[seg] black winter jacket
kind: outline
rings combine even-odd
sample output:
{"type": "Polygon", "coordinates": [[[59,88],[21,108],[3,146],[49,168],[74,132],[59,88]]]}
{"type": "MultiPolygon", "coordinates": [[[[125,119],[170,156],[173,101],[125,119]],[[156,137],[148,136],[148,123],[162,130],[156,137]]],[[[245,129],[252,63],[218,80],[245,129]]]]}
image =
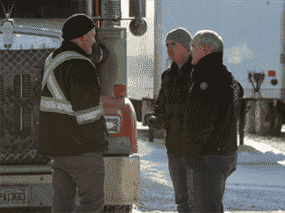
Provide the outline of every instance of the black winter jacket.
{"type": "Polygon", "coordinates": [[[239,91],[234,91],[233,76],[223,64],[223,57],[221,53],[216,53],[216,52],[205,56],[197,63],[191,73],[193,84],[188,93],[185,110],[183,130],[183,155],[192,166],[200,160],[202,156],[213,155],[223,155],[237,150],[237,125],[235,120],[234,101],[234,96],[239,96],[240,99],[243,95],[243,89],[238,82],[239,91]]]}
{"type": "Polygon", "coordinates": [[[159,95],[154,105],[154,115],[159,117],[159,122],[163,124],[167,132],[165,140],[167,150],[168,154],[170,154],[174,157],[182,157],[182,137],[181,133],[183,124],[184,106],[185,102],[189,89],[191,85],[191,80],[190,76],[193,65],[191,64],[192,58],[190,54],[189,60],[182,66],[180,70],[177,64],[173,62],[170,68],[163,72],[161,79],[162,79],[161,88],[159,92],[159,95]]]}
{"type": "MultiPolygon", "coordinates": [[[[40,111],[40,118],[38,146],[38,153],[44,157],[53,157],[76,156],[83,153],[90,152],[103,152],[107,151],[109,143],[109,134],[106,127],[105,117],[103,116],[99,119],[92,122],[81,124],[77,123],[75,116],[73,116],[51,112],[40,111]]],[[[100,104],[100,95],[101,93],[100,84],[96,68],[88,60],[72,59],[64,62],[54,69],[54,73],[56,80],[65,96],[67,100],[71,103],[73,111],[77,112],[92,109],[100,104]]],[[[52,56],[52,58],[65,51],[74,51],[86,57],[88,56],[85,51],[72,41],[64,41],[61,47],[55,50],[52,56]]],[[[52,97],[51,93],[47,87],[46,84],[40,96],[52,97]]]]}

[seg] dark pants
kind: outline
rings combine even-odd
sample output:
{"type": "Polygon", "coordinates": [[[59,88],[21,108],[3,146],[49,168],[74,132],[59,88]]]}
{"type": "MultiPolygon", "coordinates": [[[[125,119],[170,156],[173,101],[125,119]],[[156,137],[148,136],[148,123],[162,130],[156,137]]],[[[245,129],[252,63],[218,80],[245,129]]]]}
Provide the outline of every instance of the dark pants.
{"type": "Polygon", "coordinates": [[[183,158],[173,158],[169,153],[168,155],[169,169],[171,178],[174,186],[175,196],[175,201],[177,205],[177,209],[179,213],[204,213],[208,212],[215,213],[224,213],[222,200],[224,193],[226,180],[236,169],[237,155],[236,151],[228,154],[228,156],[222,155],[207,156],[203,157],[196,169],[192,169],[186,165],[183,158]]]}
{"type": "Polygon", "coordinates": [[[99,213],[104,212],[104,177],[105,173],[104,166],[104,162],[102,153],[90,152],[78,156],[64,157],[57,157],[53,158],[52,169],[52,183],[54,191],[53,200],[53,213],[70,212],[74,212],[75,208],[76,188],[78,188],[78,196],[81,197],[80,206],[75,212],[94,212],[99,213]]]}

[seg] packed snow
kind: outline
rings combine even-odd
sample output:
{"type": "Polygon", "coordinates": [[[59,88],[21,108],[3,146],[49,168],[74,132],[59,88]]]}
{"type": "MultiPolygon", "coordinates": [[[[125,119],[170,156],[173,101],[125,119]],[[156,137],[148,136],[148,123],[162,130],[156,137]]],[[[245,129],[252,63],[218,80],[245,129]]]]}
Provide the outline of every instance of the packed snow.
{"type": "MultiPolygon", "coordinates": [[[[226,181],[226,188],[223,201],[225,212],[241,211],[278,212],[285,211],[285,144],[285,139],[260,137],[246,134],[244,141],[244,145],[239,146],[238,150],[237,169],[226,181]]],[[[154,139],[154,142],[149,142],[145,134],[138,132],[138,154],[140,158],[141,186],[141,195],[140,204],[137,205],[137,211],[146,212],[177,212],[177,206],[175,203],[174,191],[168,168],[168,161],[163,139],[154,139]]]]}

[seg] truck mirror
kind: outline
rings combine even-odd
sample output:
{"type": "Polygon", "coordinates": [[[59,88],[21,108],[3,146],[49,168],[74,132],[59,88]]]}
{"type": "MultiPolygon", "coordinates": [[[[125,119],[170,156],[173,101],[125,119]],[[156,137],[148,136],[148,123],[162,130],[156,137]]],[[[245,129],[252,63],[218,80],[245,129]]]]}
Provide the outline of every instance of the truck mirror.
{"type": "Polygon", "coordinates": [[[136,18],[130,22],[130,30],[133,35],[137,36],[141,36],[145,34],[147,30],[147,25],[146,21],[140,18],[136,18]]]}

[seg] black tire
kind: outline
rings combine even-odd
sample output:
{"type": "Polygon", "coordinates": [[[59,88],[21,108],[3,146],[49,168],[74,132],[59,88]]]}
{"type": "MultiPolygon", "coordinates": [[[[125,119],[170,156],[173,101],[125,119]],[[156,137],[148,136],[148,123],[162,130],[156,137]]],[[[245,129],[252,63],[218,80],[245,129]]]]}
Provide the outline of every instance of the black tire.
{"type": "Polygon", "coordinates": [[[277,112],[276,111],[275,127],[274,126],[275,134],[276,136],[280,136],[281,134],[282,127],[283,123],[282,105],[281,101],[278,101],[277,104],[276,108],[277,112]]]}
{"type": "Polygon", "coordinates": [[[282,119],[282,115],[279,113],[276,114],[275,123],[273,127],[273,131],[272,136],[277,136],[278,138],[281,134],[282,125],[283,125],[282,119]]]}
{"type": "Polygon", "coordinates": [[[283,123],[282,107],[282,103],[278,100],[276,105],[275,107],[273,103],[271,107],[272,109],[272,115],[270,121],[271,121],[270,136],[275,136],[279,137],[281,135],[281,131],[283,123]]]}
{"type": "Polygon", "coordinates": [[[132,213],[132,205],[105,205],[104,210],[105,213],[132,213]]]}

